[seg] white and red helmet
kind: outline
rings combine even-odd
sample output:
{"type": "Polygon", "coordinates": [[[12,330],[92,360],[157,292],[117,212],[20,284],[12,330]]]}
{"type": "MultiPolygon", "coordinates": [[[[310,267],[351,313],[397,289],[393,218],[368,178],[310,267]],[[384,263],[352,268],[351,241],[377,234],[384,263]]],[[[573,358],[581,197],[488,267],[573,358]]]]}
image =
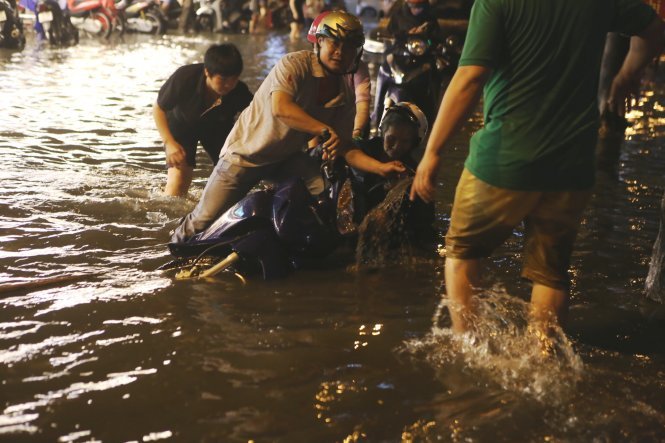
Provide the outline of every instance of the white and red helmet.
{"type": "Polygon", "coordinates": [[[364,43],[363,25],[357,17],[345,11],[336,10],[334,11],[327,11],[323,12],[317,16],[310,27],[307,36],[307,40],[313,44],[317,43],[317,37],[322,36],[336,40],[343,41],[349,41],[355,48],[361,48],[364,43]]]}
{"type": "Polygon", "coordinates": [[[398,103],[389,104],[386,108],[379,124],[379,129],[382,135],[385,130],[384,125],[387,121],[392,119],[391,115],[396,116],[396,115],[400,116],[399,120],[405,122],[413,124],[417,131],[418,143],[420,143],[426,136],[428,129],[428,124],[426,116],[418,106],[410,102],[396,102],[398,103]]]}

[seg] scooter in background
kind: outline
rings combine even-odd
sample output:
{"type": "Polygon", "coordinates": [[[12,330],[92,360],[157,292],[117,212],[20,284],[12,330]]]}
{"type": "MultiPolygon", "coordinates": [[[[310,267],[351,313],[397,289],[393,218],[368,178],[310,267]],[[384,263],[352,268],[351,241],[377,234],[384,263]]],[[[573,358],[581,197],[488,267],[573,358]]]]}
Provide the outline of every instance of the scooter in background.
{"type": "MultiPolygon", "coordinates": [[[[67,0],[67,6],[70,16],[71,23],[77,28],[88,34],[104,38],[108,38],[113,30],[113,18],[109,9],[107,8],[108,0],[67,0]]],[[[116,11],[114,5],[112,10],[116,11]]]]}
{"type": "Polygon", "coordinates": [[[116,9],[123,15],[126,22],[126,29],[130,31],[149,34],[156,34],[160,35],[165,33],[167,25],[165,16],[160,8],[159,3],[155,0],[140,0],[136,1],[128,0],[120,0],[116,5],[116,9]]]}
{"type": "Polygon", "coordinates": [[[23,22],[19,15],[18,7],[15,0],[0,0],[0,47],[16,49],[22,49],[25,45],[25,37],[23,29],[23,22]]]}
{"type": "Polygon", "coordinates": [[[222,17],[222,12],[223,4],[222,0],[201,0],[199,7],[196,11],[195,28],[200,31],[217,31],[221,32],[223,30],[222,17]]]}
{"type": "Polygon", "coordinates": [[[26,11],[23,16],[28,17],[27,11],[30,11],[34,17],[30,16],[30,19],[34,19],[34,28],[40,38],[44,39],[48,38],[49,42],[54,45],[73,45],[78,43],[79,39],[79,34],[78,30],[71,22],[67,10],[65,0],[62,7],[56,0],[21,0],[20,5],[26,11]]]}

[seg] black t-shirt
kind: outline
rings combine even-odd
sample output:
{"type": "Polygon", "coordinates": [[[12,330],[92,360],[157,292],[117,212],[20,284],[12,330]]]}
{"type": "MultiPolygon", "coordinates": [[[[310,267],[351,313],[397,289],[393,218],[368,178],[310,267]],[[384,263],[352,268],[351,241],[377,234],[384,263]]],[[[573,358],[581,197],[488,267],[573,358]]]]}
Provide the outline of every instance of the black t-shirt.
{"type": "Polygon", "coordinates": [[[222,97],[221,104],[205,112],[207,108],[204,101],[205,93],[205,80],[204,67],[203,63],[181,66],[176,70],[160,89],[157,100],[158,105],[166,112],[169,128],[176,139],[181,143],[190,144],[200,141],[204,147],[215,161],[226,138],[233,126],[237,117],[249,104],[253,97],[246,84],[240,81],[234,89],[222,97]]]}

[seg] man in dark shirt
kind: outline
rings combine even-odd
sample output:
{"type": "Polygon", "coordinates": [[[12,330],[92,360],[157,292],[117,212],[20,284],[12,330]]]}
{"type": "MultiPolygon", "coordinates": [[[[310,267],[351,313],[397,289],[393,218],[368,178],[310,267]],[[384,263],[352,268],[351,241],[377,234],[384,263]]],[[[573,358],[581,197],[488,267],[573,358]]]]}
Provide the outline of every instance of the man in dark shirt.
{"type": "Polygon", "coordinates": [[[206,52],[203,63],[182,66],[164,83],[159,92],[157,100],[153,107],[153,117],[165,147],[168,170],[167,182],[164,193],[173,196],[181,196],[187,193],[192,180],[196,154],[197,143],[200,142],[212,161],[216,164],[222,147],[239,114],[248,106],[253,97],[245,83],[238,80],[243,68],[242,58],[237,48],[231,44],[212,45],[206,52]]]}

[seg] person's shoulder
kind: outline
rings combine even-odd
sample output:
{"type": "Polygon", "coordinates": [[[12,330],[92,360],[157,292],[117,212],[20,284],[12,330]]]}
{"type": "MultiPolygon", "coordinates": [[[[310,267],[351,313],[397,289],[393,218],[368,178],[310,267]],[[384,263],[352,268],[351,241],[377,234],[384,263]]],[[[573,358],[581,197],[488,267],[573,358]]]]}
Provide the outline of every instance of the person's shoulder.
{"type": "Polygon", "coordinates": [[[198,63],[196,64],[185,65],[176,69],[176,70],[171,77],[175,80],[184,82],[191,81],[198,81],[203,74],[204,76],[204,70],[203,63],[198,63]]]}
{"type": "Polygon", "coordinates": [[[295,76],[305,76],[309,73],[315,72],[315,65],[317,64],[316,55],[311,50],[304,50],[285,54],[277,64],[274,69],[283,76],[286,73],[290,74],[292,73],[297,75],[295,76]]]}
{"type": "Polygon", "coordinates": [[[174,71],[174,75],[187,76],[193,76],[203,74],[204,70],[204,63],[196,63],[194,64],[190,64],[181,66],[174,71]]]}
{"type": "Polygon", "coordinates": [[[250,92],[249,88],[246,83],[242,81],[238,81],[238,82],[235,88],[234,87],[234,92],[240,95],[248,95],[246,94],[252,95],[251,90],[250,92]]]}
{"type": "Polygon", "coordinates": [[[291,63],[302,63],[304,64],[309,62],[314,51],[308,50],[301,50],[299,51],[291,52],[284,55],[280,60],[281,61],[291,63]]]}
{"type": "Polygon", "coordinates": [[[239,80],[236,86],[229,94],[229,98],[234,101],[246,103],[252,100],[253,96],[252,92],[251,92],[246,84],[239,80]]]}

